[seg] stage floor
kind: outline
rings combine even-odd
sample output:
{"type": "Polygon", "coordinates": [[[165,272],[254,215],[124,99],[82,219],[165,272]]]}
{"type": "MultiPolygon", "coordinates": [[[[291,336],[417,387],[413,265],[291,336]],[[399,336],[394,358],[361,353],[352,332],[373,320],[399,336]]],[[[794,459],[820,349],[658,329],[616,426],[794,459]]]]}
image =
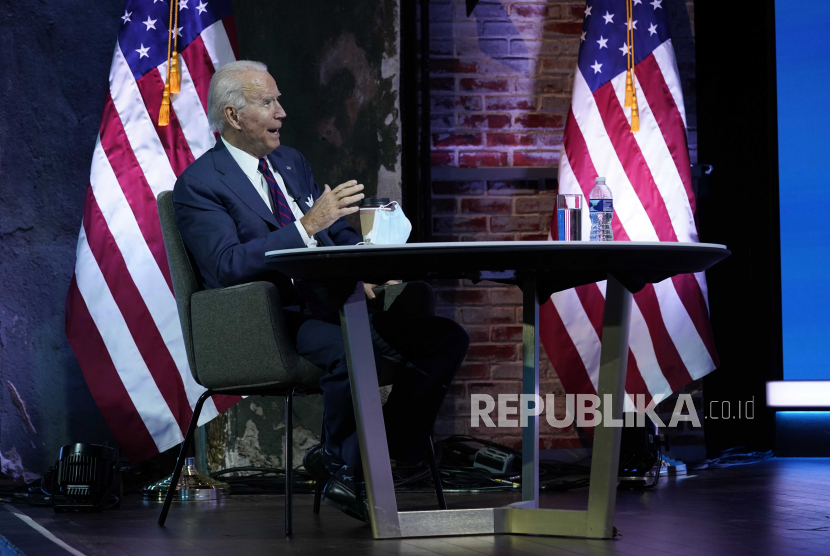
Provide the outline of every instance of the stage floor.
{"type": "MultiPolygon", "coordinates": [[[[690,476],[664,480],[652,491],[619,491],[615,523],[622,536],[606,541],[526,536],[481,536],[373,541],[370,528],[323,504],[319,517],[312,516],[312,495],[295,495],[295,535],[290,541],[284,537],[282,496],[237,496],[221,501],[172,506],[165,529],[155,525],[161,505],[143,502],[138,494],[125,498],[120,509],[97,514],[55,514],[51,509],[4,505],[0,522],[0,554],[116,556],[278,555],[387,556],[391,554],[408,556],[555,555],[567,556],[580,555],[747,555],[830,554],[830,459],[773,459],[758,464],[695,472],[690,476]]],[[[518,498],[512,494],[480,495],[447,495],[450,508],[503,505],[518,498]]],[[[565,493],[544,494],[542,506],[577,509],[587,504],[587,488],[565,493]]],[[[399,495],[400,510],[429,509],[435,505],[433,495],[399,495]]]]}

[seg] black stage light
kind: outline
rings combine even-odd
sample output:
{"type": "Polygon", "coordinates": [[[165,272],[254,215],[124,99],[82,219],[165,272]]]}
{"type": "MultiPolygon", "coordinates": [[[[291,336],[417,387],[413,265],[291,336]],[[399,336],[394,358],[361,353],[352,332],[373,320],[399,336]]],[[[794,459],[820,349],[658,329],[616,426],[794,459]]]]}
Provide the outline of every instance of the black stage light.
{"type": "Polygon", "coordinates": [[[118,463],[117,451],[112,448],[100,445],[76,443],[62,447],[51,481],[52,506],[56,512],[77,511],[97,512],[109,507],[117,507],[120,503],[120,498],[113,495],[120,482],[117,471],[118,463]]]}

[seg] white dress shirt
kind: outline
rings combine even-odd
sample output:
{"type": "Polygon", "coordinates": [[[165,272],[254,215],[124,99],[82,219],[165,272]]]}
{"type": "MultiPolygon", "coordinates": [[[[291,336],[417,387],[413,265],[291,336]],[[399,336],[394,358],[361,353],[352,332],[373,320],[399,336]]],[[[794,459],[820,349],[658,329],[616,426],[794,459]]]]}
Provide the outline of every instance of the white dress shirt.
{"type": "MultiPolygon", "coordinates": [[[[249,179],[257,192],[271,212],[273,213],[268,183],[263,174],[259,172],[259,160],[248,153],[231,145],[228,141],[223,141],[226,147],[243,172],[249,179]]],[[[282,177],[279,172],[275,171],[270,161],[266,157],[266,162],[278,185],[286,199],[295,218],[295,224],[300,235],[307,247],[317,247],[319,242],[313,237],[309,237],[300,221],[304,215],[297,203],[288,193],[282,177]]]]}

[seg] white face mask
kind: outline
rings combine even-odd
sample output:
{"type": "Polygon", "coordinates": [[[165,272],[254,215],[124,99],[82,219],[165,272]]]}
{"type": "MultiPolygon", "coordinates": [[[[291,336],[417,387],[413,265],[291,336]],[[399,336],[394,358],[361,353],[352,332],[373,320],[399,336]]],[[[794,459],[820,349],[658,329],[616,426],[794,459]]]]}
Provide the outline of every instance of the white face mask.
{"type": "Polygon", "coordinates": [[[411,224],[404,214],[402,209],[398,203],[393,201],[393,202],[378,208],[374,216],[373,225],[367,239],[371,244],[380,245],[405,244],[411,232],[412,228],[411,224]],[[391,207],[393,210],[382,210],[391,207]]]}

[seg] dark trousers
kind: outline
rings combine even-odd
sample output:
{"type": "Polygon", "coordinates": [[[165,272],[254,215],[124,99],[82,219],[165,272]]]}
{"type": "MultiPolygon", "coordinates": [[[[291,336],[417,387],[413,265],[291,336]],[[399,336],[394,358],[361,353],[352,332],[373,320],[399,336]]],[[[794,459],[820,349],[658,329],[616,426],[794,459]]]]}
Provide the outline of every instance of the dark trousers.
{"type": "MultiPolygon", "coordinates": [[[[396,374],[388,402],[382,407],[391,459],[415,464],[423,459],[426,443],[441,404],[454,377],[464,359],[469,343],[469,338],[465,330],[455,322],[446,318],[385,312],[370,314],[370,326],[376,363],[383,357],[392,357],[406,362],[405,368],[396,374]]],[[[350,386],[342,329],[338,324],[310,319],[299,324],[296,343],[299,354],[327,371],[319,382],[323,392],[324,422],[326,434],[326,447],[356,469],[360,469],[360,453],[350,386]]]]}

